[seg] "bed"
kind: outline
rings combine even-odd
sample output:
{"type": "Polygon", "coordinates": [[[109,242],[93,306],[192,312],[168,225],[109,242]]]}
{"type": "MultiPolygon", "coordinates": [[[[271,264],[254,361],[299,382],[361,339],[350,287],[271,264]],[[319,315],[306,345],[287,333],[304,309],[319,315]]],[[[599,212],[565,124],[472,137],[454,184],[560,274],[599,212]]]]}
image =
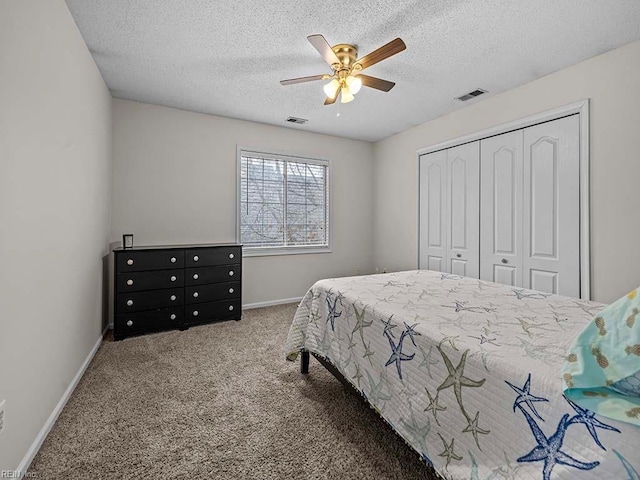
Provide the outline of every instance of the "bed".
{"type": "Polygon", "coordinates": [[[640,427],[592,414],[564,397],[560,367],[573,338],[605,305],[432,271],[422,270],[376,275],[320,280],[309,290],[297,309],[285,347],[287,359],[293,361],[303,351],[303,370],[310,351],[344,381],[349,382],[440,477],[453,480],[526,479],[603,479],[640,480],[640,427]]]}

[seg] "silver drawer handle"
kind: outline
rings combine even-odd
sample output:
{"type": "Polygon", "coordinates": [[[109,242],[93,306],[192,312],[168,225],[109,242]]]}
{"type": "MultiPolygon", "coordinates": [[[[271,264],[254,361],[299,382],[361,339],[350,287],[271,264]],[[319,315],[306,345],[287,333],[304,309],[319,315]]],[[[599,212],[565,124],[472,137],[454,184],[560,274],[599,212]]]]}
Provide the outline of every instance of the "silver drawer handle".
{"type": "Polygon", "coordinates": [[[170,261],[172,262],[170,263],[176,263],[177,260],[176,257],[171,257],[170,261]]]}
{"type": "Polygon", "coordinates": [[[193,258],[193,261],[197,262],[199,259],[199,258],[196,254],[193,258]]]}
{"type": "Polygon", "coordinates": [[[127,261],[127,265],[131,265],[130,266],[134,264],[134,260],[132,259],[128,259],[127,261]]]}
{"type": "Polygon", "coordinates": [[[194,311],[193,311],[192,315],[194,316],[198,316],[199,312],[196,310],[194,311]]]}
{"type": "Polygon", "coordinates": [[[134,301],[130,299],[129,300],[128,299],[126,303],[127,305],[128,306],[133,306],[134,302],[134,301]]]}
{"type": "Polygon", "coordinates": [[[132,286],[134,283],[133,279],[128,279],[127,282],[126,282],[128,286],[132,286]]]}
{"type": "Polygon", "coordinates": [[[170,299],[171,301],[175,301],[176,300],[176,296],[175,295],[171,295],[170,299]]]}
{"type": "Polygon", "coordinates": [[[502,258],[501,263],[506,264],[508,263],[507,259],[503,259],[502,258]]]}
{"type": "Polygon", "coordinates": [[[171,314],[170,317],[171,320],[175,320],[176,319],[176,315],[175,314],[171,314]]]}
{"type": "Polygon", "coordinates": [[[229,288],[229,292],[230,294],[234,293],[234,289],[233,288],[229,288]]]}
{"type": "Polygon", "coordinates": [[[128,320],[126,323],[129,327],[133,325],[133,321],[132,320],[128,320]]]}
{"type": "Polygon", "coordinates": [[[193,293],[193,297],[196,298],[199,296],[199,295],[197,291],[193,293]]]}
{"type": "Polygon", "coordinates": [[[230,259],[232,259],[236,256],[232,253],[230,253],[229,256],[230,259]]]}
{"type": "Polygon", "coordinates": [[[232,311],[234,308],[232,304],[230,307],[229,305],[229,311],[232,311]]]}
{"type": "Polygon", "coordinates": [[[174,282],[177,280],[177,277],[175,276],[171,276],[170,279],[173,283],[174,282]]]}
{"type": "Polygon", "coordinates": [[[234,271],[230,270],[232,271],[229,271],[229,276],[233,276],[234,275],[234,271]]]}
{"type": "Polygon", "coordinates": [[[193,279],[198,279],[199,277],[199,275],[198,274],[194,274],[193,277],[193,279]]]}

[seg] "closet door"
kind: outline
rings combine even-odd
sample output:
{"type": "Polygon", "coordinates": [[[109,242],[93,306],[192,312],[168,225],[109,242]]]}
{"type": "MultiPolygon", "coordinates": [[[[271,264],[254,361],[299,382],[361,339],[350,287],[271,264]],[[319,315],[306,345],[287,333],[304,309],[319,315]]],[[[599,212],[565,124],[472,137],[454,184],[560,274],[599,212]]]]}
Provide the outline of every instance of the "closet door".
{"type": "Polygon", "coordinates": [[[419,165],[420,179],[420,189],[419,196],[420,200],[419,233],[420,241],[419,268],[440,271],[446,271],[448,262],[447,255],[447,228],[446,224],[447,214],[446,210],[447,206],[447,155],[445,150],[421,156],[419,165]]]}
{"type": "Polygon", "coordinates": [[[447,150],[447,244],[448,272],[458,275],[479,278],[479,184],[480,142],[476,141],[456,147],[447,150]]]}
{"type": "Polygon", "coordinates": [[[480,188],[481,202],[480,225],[480,278],[498,283],[515,286],[522,286],[522,244],[523,168],[523,131],[519,130],[481,140],[481,175],[480,188]]]}
{"type": "Polygon", "coordinates": [[[523,259],[523,287],[541,291],[575,297],[580,297],[580,282],[579,247],[580,243],[579,220],[579,115],[567,117],[527,128],[524,132],[523,259]]]}

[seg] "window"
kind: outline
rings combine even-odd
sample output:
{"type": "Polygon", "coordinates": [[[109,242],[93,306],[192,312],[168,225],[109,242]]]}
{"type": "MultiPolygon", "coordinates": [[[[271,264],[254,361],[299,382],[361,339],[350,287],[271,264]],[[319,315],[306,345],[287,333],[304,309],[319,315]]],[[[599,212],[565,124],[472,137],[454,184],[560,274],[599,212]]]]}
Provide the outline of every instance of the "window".
{"type": "Polygon", "coordinates": [[[329,251],[329,162],[283,155],[277,155],[241,150],[239,157],[239,241],[245,246],[245,253],[256,255],[265,255],[287,253],[304,253],[329,251]]]}

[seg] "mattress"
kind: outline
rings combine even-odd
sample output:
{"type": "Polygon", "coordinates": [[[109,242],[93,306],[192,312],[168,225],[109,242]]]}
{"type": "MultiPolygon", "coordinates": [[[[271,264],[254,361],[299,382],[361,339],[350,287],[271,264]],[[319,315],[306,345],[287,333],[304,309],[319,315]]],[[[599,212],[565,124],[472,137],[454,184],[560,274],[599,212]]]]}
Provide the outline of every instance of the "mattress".
{"type": "Polygon", "coordinates": [[[293,361],[302,348],[330,361],[412,448],[445,479],[459,480],[518,479],[640,479],[640,427],[597,416],[564,398],[560,367],[571,341],[604,305],[437,272],[421,270],[386,274],[321,280],[311,287],[297,309],[285,347],[287,358],[293,361]]]}

